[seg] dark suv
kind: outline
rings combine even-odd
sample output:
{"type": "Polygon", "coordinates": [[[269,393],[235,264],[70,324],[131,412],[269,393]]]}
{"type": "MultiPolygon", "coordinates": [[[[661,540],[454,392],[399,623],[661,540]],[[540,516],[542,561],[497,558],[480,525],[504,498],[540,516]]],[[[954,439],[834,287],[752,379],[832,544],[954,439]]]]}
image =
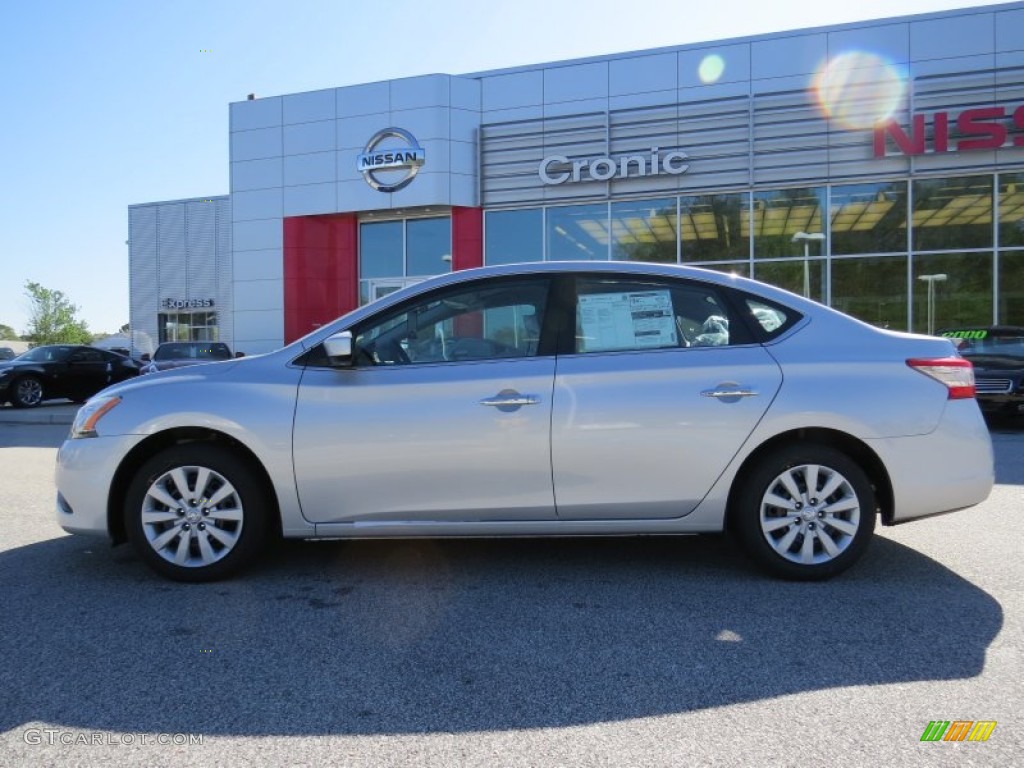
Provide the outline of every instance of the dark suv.
{"type": "Polygon", "coordinates": [[[984,327],[949,329],[941,331],[939,335],[949,338],[957,344],[959,353],[974,365],[977,399],[984,412],[995,414],[1024,414],[1024,327],[1012,326],[990,326],[984,327]]]}
{"type": "Polygon", "coordinates": [[[232,354],[228,346],[221,342],[167,342],[159,345],[146,366],[142,369],[141,373],[149,373],[203,363],[232,359],[232,354]]]}

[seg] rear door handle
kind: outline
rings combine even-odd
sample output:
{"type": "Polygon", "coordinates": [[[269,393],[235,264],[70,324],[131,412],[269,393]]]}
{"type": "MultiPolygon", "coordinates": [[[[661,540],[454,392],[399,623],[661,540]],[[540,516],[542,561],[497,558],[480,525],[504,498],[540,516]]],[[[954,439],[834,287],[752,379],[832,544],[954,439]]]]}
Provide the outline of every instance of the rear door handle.
{"type": "Polygon", "coordinates": [[[479,400],[480,405],[497,407],[501,408],[506,407],[512,408],[521,406],[538,404],[541,398],[537,395],[523,394],[513,391],[505,390],[492,397],[479,400]]]}
{"type": "Polygon", "coordinates": [[[702,390],[701,396],[721,399],[751,397],[760,395],[758,391],[736,385],[731,386],[721,386],[714,389],[702,390]]]}

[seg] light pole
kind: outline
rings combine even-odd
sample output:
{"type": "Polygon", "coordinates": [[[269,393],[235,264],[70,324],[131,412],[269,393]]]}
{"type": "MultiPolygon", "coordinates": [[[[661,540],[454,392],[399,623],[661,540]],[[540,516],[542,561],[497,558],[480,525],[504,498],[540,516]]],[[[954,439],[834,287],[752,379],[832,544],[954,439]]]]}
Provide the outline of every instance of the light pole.
{"type": "Polygon", "coordinates": [[[805,298],[809,298],[810,290],[809,263],[809,242],[814,241],[821,242],[825,240],[825,233],[808,233],[803,231],[799,231],[793,235],[792,242],[802,242],[804,253],[804,267],[803,294],[805,298]]]}
{"type": "Polygon", "coordinates": [[[927,333],[934,336],[935,328],[935,284],[938,282],[943,282],[947,280],[947,274],[941,273],[935,274],[919,275],[918,279],[927,283],[927,333]]]}

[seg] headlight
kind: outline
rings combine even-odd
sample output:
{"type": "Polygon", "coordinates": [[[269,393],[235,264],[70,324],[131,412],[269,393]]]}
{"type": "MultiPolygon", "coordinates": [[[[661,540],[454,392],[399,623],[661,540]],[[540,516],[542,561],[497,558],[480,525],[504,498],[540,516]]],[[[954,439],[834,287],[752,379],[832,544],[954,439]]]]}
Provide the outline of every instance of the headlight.
{"type": "Polygon", "coordinates": [[[122,401],[120,396],[107,396],[91,399],[79,409],[69,435],[73,439],[99,436],[96,430],[97,423],[108,413],[122,401]]]}

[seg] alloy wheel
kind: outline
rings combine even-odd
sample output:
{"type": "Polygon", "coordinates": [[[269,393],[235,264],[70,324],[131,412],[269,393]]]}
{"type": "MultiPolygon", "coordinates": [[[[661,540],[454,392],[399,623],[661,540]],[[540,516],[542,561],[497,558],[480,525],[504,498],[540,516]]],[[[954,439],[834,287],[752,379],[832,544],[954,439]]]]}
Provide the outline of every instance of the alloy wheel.
{"type": "Polygon", "coordinates": [[[861,503],[851,482],[839,472],[827,466],[816,464],[803,464],[785,469],[769,484],[760,502],[760,525],[763,536],[774,551],[788,561],[802,565],[815,565],[833,560],[844,552],[853,542],[861,523],[861,503]]]}
{"type": "Polygon", "coordinates": [[[242,533],[245,513],[239,492],[221,473],[204,466],[179,466],[162,473],[149,486],[144,497],[141,513],[142,530],[150,547],[166,561],[180,567],[204,567],[221,560],[234,549],[242,533]]]}

